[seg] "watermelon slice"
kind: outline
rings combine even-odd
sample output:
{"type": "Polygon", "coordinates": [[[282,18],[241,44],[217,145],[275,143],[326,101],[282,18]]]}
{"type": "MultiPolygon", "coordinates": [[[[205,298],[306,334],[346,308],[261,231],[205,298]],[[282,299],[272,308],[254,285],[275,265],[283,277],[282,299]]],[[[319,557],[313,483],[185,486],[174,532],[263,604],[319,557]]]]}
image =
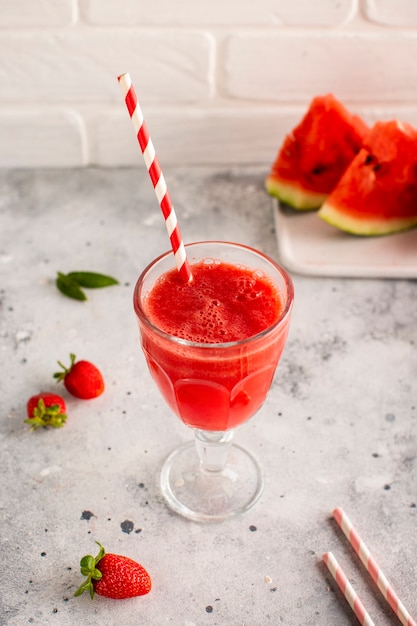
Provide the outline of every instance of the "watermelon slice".
{"type": "Polygon", "coordinates": [[[285,139],[265,183],[268,193],[296,209],[306,210],[319,208],[336,185],[351,161],[359,151],[365,136],[369,130],[366,124],[357,116],[352,115],[332,94],[313,98],[307,113],[301,121],[285,139]]]}
{"type": "Polygon", "coordinates": [[[352,162],[331,194],[318,212],[320,218],[342,230],[358,235],[384,235],[409,229],[417,225],[417,130],[409,124],[396,121],[381,121],[376,123],[365,140],[362,149],[352,162]]]}

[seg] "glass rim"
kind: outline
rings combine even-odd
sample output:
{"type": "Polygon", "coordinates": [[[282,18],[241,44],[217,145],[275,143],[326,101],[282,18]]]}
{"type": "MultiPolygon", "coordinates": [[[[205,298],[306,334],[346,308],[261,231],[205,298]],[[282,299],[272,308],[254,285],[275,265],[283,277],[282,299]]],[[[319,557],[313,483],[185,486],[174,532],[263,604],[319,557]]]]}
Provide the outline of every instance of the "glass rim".
{"type": "Polygon", "coordinates": [[[288,272],[278,263],[265,253],[250,246],[243,244],[234,242],[218,240],[205,240],[186,244],[184,247],[190,249],[196,246],[203,245],[210,245],[233,246],[250,252],[270,263],[282,276],[286,285],[285,305],[277,320],[271,325],[254,335],[238,340],[225,342],[207,343],[190,341],[169,333],[161,329],[150,321],[145,312],[140,301],[140,288],[150,270],[161,261],[166,258],[172,257],[173,261],[173,266],[167,270],[175,268],[175,259],[172,250],[168,250],[158,256],[146,266],[137,279],[134,289],[133,302],[136,315],[150,330],[165,339],[184,347],[188,347],[206,349],[222,349],[236,347],[251,343],[262,338],[281,325],[289,314],[291,310],[294,298],[294,288],[292,279],[288,272]]]}

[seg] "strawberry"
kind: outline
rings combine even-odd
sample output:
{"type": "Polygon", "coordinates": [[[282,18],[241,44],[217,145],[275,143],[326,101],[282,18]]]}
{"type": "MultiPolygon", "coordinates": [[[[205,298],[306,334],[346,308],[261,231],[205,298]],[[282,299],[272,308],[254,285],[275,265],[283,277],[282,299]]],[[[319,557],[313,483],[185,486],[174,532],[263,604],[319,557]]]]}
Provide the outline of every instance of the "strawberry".
{"type": "Polygon", "coordinates": [[[104,381],[101,373],[98,368],[89,361],[81,360],[76,362],[76,355],[70,354],[70,365],[68,369],[58,360],[58,364],[63,368],[63,372],[58,372],[53,375],[57,382],[64,381],[64,384],[69,393],[78,398],[85,399],[92,399],[102,394],[105,387],[104,381]]]}
{"type": "Polygon", "coordinates": [[[81,569],[81,573],[87,577],[83,584],[78,588],[74,595],[79,596],[85,591],[89,591],[92,600],[94,597],[94,593],[110,598],[117,599],[124,599],[147,594],[151,591],[152,582],[148,572],[137,562],[127,557],[114,554],[107,554],[101,544],[96,541],[100,549],[96,557],[89,555],[83,557],[80,562],[81,569]]]}
{"type": "Polygon", "coordinates": [[[46,427],[50,426],[56,428],[62,427],[67,419],[65,401],[61,396],[47,392],[43,392],[33,396],[27,401],[27,411],[28,419],[25,420],[26,423],[31,425],[31,431],[41,427],[46,427]]]}

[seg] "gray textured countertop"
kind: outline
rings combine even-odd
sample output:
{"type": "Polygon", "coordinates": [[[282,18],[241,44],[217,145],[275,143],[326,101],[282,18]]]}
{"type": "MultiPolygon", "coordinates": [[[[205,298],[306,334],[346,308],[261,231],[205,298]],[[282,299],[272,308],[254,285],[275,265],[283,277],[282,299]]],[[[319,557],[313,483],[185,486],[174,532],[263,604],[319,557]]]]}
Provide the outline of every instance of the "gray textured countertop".
{"type": "MultiPolygon", "coordinates": [[[[398,624],[330,515],[335,506],[344,507],[409,611],[417,616],[417,349],[417,285],[415,281],[294,277],[296,297],[289,339],[271,392],[262,410],[236,433],[236,441],[249,448],[262,462],[266,476],[265,492],[257,506],[241,517],[221,523],[195,524],[168,511],[156,486],[159,468],[171,449],[192,435],[170,412],[150,378],[140,349],[131,293],[139,272],[157,255],[168,248],[166,232],[146,171],[142,167],[120,170],[0,171],[0,320],[1,518],[0,623],[10,625],[93,625],[258,626],[284,624],[295,626],[341,626],[358,623],[321,561],[322,552],[333,550],[377,625],[398,624]],[[67,402],[69,420],[63,429],[30,432],[24,421],[27,398],[42,389],[57,389],[52,374],[71,352],[100,366],[107,384],[104,396],[92,401],[75,400],[60,388],[67,402]],[[96,539],[108,549],[139,560],[153,577],[153,591],[146,597],[123,601],[72,597],[81,580],[78,565],[81,555],[96,552],[96,539]],[[116,275],[122,285],[89,293],[87,303],[68,300],[54,288],[56,271],[89,270],[116,275]]],[[[240,241],[277,257],[270,200],[263,189],[264,172],[259,169],[187,169],[165,171],[185,241],[220,239],[240,241]]]]}

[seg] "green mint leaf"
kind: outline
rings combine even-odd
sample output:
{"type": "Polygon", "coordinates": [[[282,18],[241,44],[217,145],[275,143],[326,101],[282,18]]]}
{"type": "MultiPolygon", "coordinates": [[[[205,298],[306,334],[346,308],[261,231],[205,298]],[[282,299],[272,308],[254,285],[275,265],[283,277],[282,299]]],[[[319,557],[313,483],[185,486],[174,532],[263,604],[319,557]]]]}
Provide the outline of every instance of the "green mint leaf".
{"type": "Polygon", "coordinates": [[[77,281],[72,278],[68,275],[63,274],[60,272],[57,273],[56,284],[57,288],[67,297],[81,301],[87,300],[86,296],[80,287],[77,281]]]}
{"type": "Polygon", "coordinates": [[[70,272],[67,276],[71,279],[77,282],[79,286],[86,288],[101,288],[119,284],[119,281],[113,277],[98,273],[92,272],[76,271],[78,272],[70,272]]]}

